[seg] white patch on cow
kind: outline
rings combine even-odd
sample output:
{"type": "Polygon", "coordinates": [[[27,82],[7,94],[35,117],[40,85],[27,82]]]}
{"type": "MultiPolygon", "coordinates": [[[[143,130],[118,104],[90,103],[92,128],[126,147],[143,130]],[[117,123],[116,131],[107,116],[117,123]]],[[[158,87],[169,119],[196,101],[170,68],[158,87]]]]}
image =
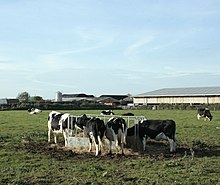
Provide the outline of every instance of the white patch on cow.
{"type": "Polygon", "coordinates": [[[118,130],[118,134],[115,134],[114,130],[112,128],[106,127],[106,137],[108,138],[109,142],[109,153],[112,153],[112,141],[116,142],[115,143],[116,154],[118,154],[119,150],[119,144],[122,151],[122,154],[124,154],[124,144],[126,144],[126,133],[126,129],[122,129],[125,130],[125,132],[124,132],[120,129],[118,130]]]}
{"type": "MultiPolygon", "coordinates": [[[[92,132],[89,132],[89,137],[93,140],[91,141],[95,143],[95,140],[92,132]]],[[[92,150],[92,143],[90,141],[89,146],[89,152],[93,151],[92,150]]]]}
{"type": "Polygon", "coordinates": [[[99,146],[95,141],[96,152],[96,156],[98,156],[99,152],[99,146]]]}
{"type": "Polygon", "coordinates": [[[197,118],[199,121],[202,117],[204,120],[204,121],[209,120],[210,122],[210,118],[206,116],[205,117],[203,113],[203,115],[197,114],[197,118]]]}
{"type": "Polygon", "coordinates": [[[68,137],[69,133],[68,135],[68,129],[64,129],[66,130],[63,130],[63,134],[65,143],[65,147],[69,146],[68,145],[68,137]]]}
{"type": "MultiPolygon", "coordinates": [[[[106,137],[108,138],[109,142],[109,153],[112,153],[112,141],[116,141],[117,139],[117,138],[116,134],[115,134],[113,129],[108,127],[106,127],[106,137]]],[[[117,145],[116,147],[116,153],[117,151],[117,145]]],[[[116,146],[116,143],[115,144],[116,146]]]]}
{"type": "Polygon", "coordinates": [[[199,121],[202,116],[199,115],[201,114],[197,114],[197,118],[199,121]]]}
{"type": "Polygon", "coordinates": [[[58,134],[62,134],[63,132],[63,135],[65,143],[65,147],[68,146],[68,129],[64,129],[63,131],[62,125],[64,122],[65,121],[69,118],[70,115],[66,113],[62,115],[59,121],[59,123],[60,129],[58,130],[52,130],[51,125],[52,119],[52,115],[54,114],[58,115],[56,114],[61,114],[60,112],[52,111],[52,113],[51,111],[49,115],[48,126],[48,142],[50,142],[50,138],[51,132],[53,133],[54,137],[54,143],[57,144],[57,136],[58,134]]]}
{"type": "Polygon", "coordinates": [[[160,140],[166,140],[167,138],[167,136],[163,133],[162,132],[156,136],[155,139],[155,140],[159,141],[160,140]]]}
{"type": "Polygon", "coordinates": [[[49,113],[48,128],[48,142],[50,142],[51,131],[54,135],[54,139],[55,145],[57,143],[56,134],[62,133],[59,131],[54,131],[51,129],[52,115],[55,114],[61,114],[59,112],[53,111],[49,113]]]}
{"type": "Polygon", "coordinates": [[[176,150],[176,143],[173,139],[167,138],[169,142],[170,146],[170,152],[175,152],[176,150]]]}
{"type": "Polygon", "coordinates": [[[41,113],[43,111],[37,108],[32,108],[30,112],[30,114],[34,114],[41,113]]]}
{"type": "Polygon", "coordinates": [[[112,117],[108,120],[108,122],[113,120],[114,119],[116,118],[112,117]]]}
{"type": "Polygon", "coordinates": [[[98,137],[99,147],[99,151],[101,151],[101,149],[103,146],[102,141],[99,135],[98,137]]]}
{"type": "MultiPolygon", "coordinates": [[[[101,140],[99,135],[98,137],[98,143],[96,143],[95,138],[92,132],[89,132],[89,137],[91,138],[92,142],[94,142],[95,143],[96,153],[95,155],[98,156],[99,153],[100,151],[101,146],[100,148],[101,140]]],[[[90,141],[89,146],[89,152],[93,151],[92,150],[92,144],[90,141]]]]}

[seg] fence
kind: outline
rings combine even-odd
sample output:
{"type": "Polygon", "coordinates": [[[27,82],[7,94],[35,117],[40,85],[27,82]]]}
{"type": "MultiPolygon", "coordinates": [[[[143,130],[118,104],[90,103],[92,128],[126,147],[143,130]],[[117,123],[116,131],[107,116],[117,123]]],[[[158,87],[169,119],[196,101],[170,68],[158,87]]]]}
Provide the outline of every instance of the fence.
{"type": "MultiPolygon", "coordinates": [[[[95,117],[99,118],[104,121],[105,125],[109,119],[113,117],[120,117],[124,119],[126,121],[127,125],[128,128],[134,125],[137,125],[133,128],[135,128],[135,135],[130,137],[128,137],[126,138],[127,146],[131,147],[132,148],[138,148],[139,142],[138,144],[139,140],[136,138],[138,137],[137,132],[138,134],[138,122],[143,119],[145,119],[145,117],[143,116],[131,116],[113,115],[102,115],[90,114],[86,114],[87,117],[95,117]]],[[[76,128],[74,131],[69,128],[73,128],[73,121],[74,119],[78,120],[77,119],[82,116],[76,115],[71,115],[68,120],[68,128],[67,143],[67,147],[75,148],[88,147],[89,145],[89,143],[88,138],[85,137],[83,132],[78,132],[76,128]]],[[[105,139],[104,142],[104,148],[107,148],[109,145],[107,139],[105,139]]]]}

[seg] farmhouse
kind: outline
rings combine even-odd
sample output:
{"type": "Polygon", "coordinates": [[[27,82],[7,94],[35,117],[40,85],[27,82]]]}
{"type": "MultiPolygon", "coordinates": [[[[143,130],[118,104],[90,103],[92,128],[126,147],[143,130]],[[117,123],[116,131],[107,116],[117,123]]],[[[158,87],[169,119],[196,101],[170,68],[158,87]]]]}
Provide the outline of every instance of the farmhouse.
{"type": "Polygon", "coordinates": [[[95,101],[95,97],[92,95],[88,95],[83,93],[77,94],[62,94],[61,92],[57,92],[56,95],[55,101],[58,102],[66,102],[81,101],[91,101],[91,102],[95,101]]]}
{"type": "Polygon", "coordinates": [[[165,88],[145,93],[137,95],[133,97],[133,101],[134,105],[149,105],[168,104],[191,104],[189,105],[198,104],[211,104],[220,103],[220,87],[190,87],[188,88],[165,88]]]}

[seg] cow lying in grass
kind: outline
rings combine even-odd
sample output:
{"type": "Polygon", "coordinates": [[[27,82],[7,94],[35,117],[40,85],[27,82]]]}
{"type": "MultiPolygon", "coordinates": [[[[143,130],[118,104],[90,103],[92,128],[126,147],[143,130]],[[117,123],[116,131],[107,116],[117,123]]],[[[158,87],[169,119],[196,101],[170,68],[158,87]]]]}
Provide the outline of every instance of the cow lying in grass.
{"type": "Polygon", "coordinates": [[[30,114],[37,114],[42,112],[43,111],[37,108],[29,108],[28,111],[30,114]]]}
{"type": "Polygon", "coordinates": [[[210,122],[211,121],[213,116],[211,114],[210,110],[207,108],[201,108],[197,110],[197,118],[199,121],[202,117],[206,122],[207,118],[210,122]]]}

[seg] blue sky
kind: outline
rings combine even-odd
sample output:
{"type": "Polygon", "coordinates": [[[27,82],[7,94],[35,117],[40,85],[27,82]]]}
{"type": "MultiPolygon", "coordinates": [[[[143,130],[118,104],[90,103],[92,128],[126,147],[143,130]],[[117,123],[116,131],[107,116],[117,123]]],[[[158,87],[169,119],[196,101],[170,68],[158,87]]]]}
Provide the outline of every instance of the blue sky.
{"type": "Polygon", "coordinates": [[[97,96],[104,94],[130,94],[134,95],[166,87],[220,86],[220,0],[214,0],[153,0],[43,0],[0,0],[0,82],[1,86],[0,98],[15,97],[21,92],[27,91],[32,96],[38,95],[44,98],[54,98],[57,91],[65,93],[85,93],[97,96]]]}

